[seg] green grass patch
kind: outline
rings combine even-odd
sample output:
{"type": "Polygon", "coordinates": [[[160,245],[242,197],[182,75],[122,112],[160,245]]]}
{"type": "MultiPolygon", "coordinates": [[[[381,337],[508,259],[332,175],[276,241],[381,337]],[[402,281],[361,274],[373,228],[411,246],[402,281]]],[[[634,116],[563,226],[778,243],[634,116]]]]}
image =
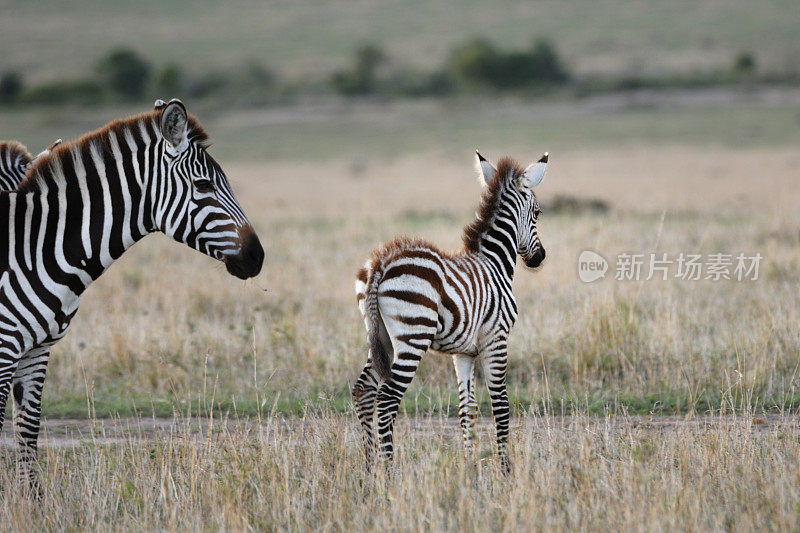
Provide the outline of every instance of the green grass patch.
{"type": "MultiPolygon", "coordinates": [[[[52,419],[63,418],[155,417],[224,415],[251,418],[273,414],[288,417],[298,417],[310,414],[349,413],[354,410],[348,389],[341,389],[336,391],[308,395],[270,394],[260,398],[248,397],[243,398],[223,397],[214,400],[186,399],[178,400],[141,395],[123,397],[110,395],[90,401],[81,396],[61,397],[44,402],[44,416],[52,419]]],[[[800,409],[800,393],[748,401],[706,393],[698,400],[683,392],[668,392],[645,394],[616,394],[604,391],[595,391],[583,394],[568,393],[558,396],[547,397],[516,389],[508,393],[514,415],[533,413],[538,415],[565,416],[578,413],[595,416],[614,415],[669,415],[729,413],[771,413],[800,409]]],[[[409,390],[402,401],[400,412],[408,416],[431,415],[456,417],[458,412],[458,391],[442,388],[419,388],[409,390]]],[[[491,402],[487,392],[481,390],[478,394],[479,411],[482,416],[491,416],[491,402]]],[[[10,407],[6,414],[10,417],[10,407]]]]}
{"type": "MultiPolygon", "coordinates": [[[[642,107],[620,104],[605,108],[592,101],[561,99],[538,102],[514,99],[483,101],[465,97],[456,99],[404,101],[380,105],[369,104],[335,105],[321,109],[300,106],[252,111],[221,111],[188,102],[190,111],[198,115],[214,141],[211,152],[223,165],[241,161],[350,159],[361,160],[365,154],[375,158],[391,159],[413,154],[469,154],[476,145],[487,151],[528,152],[534,147],[560,153],[630,144],[749,147],[760,146],[795,146],[800,143],[800,121],[794,107],[786,103],[736,99],[711,103],[672,103],[664,106],[642,107]]],[[[0,110],[0,122],[4,127],[3,138],[20,140],[35,152],[59,138],[71,140],[116,118],[149,109],[141,106],[98,108],[90,111],[71,107],[52,109],[0,110]]]]}

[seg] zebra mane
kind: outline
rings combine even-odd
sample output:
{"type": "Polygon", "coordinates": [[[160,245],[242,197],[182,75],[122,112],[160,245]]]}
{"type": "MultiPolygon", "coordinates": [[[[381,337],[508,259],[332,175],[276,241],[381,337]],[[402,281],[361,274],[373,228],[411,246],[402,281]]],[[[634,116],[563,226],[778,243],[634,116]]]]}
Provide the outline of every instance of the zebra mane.
{"type": "Polygon", "coordinates": [[[515,161],[509,157],[504,157],[498,163],[494,178],[487,185],[484,190],[475,220],[464,228],[463,239],[465,250],[476,253],[480,251],[480,242],[483,235],[491,229],[496,215],[501,207],[500,198],[503,192],[507,187],[512,185],[517,178],[524,173],[524,169],[515,161]]]}
{"type": "MultiPolygon", "coordinates": [[[[17,191],[27,192],[40,190],[41,185],[54,179],[51,162],[69,157],[73,149],[86,150],[92,145],[97,145],[101,154],[109,150],[109,138],[111,132],[115,133],[119,141],[124,137],[126,130],[130,132],[136,141],[141,141],[141,134],[139,124],[143,124],[151,135],[160,136],[159,124],[164,109],[159,109],[154,111],[115,120],[96,130],[85,134],[76,140],[61,143],[49,153],[38,158],[34,162],[29,168],[24,179],[18,186],[17,191]]],[[[187,134],[189,141],[200,145],[204,148],[208,148],[209,140],[208,135],[195,117],[187,115],[187,134]]]]}

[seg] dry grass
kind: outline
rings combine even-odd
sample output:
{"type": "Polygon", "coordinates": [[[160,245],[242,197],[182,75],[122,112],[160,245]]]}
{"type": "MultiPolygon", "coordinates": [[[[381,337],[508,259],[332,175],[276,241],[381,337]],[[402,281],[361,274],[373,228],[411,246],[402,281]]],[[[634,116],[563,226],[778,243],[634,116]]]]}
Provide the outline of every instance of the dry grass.
{"type": "MultiPolygon", "coordinates": [[[[91,288],[67,337],[54,350],[44,397],[43,501],[32,502],[15,480],[13,452],[0,453],[0,523],[3,530],[583,530],[795,530],[800,528],[800,446],[798,373],[800,356],[800,209],[797,96],[792,90],[614,95],[573,101],[473,98],[405,102],[315,103],[259,111],[192,106],[219,143],[212,149],[228,172],[267,249],[264,273],[242,284],[215,263],[161,236],[144,239],[91,288]],[[505,152],[532,161],[545,149],[553,152],[550,174],[540,193],[545,209],[540,229],[549,257],[540,272],[519,271],[514,283],[521,314],[511,338],[509,385],[513,405],[510,479],[497,473],[488,417],[482,418],[476,461],[464,460],[454,415],[455,383],[448,358],[425,357],[398,421],[398,455],[390,476],[364,474],[357,426],[350,411],[349,388],[366,359],[364,335],[353,297],[352,276],[374,245],[399,233],[416,234],[455,248],[480,196],[469,152],[476,146],[493,160],[505,152]],[[765,257],[758,282],[579,282],[575,263],[585,248],[610,257],[626,252],[759,252],[765,257]],[[601,199],[611,205],[609,213],[554,213],[546,208],[556,195],[601,199]],[[140,414],[122,422],[106,416],[140,414]]],[[[520,48],[534,36],[551,38],[577,74],[654,74],[726,67],[741,49],[755,52],[761,71],[783,72],[798,54],[797,8],[785,0],[754,8],[747,1],[471,3],[390,2],[266,3],[249,0],[235,6],[85,1],[83,10],[1,1],[0,42],[7,43],[4,68],[21,69],[30,83],[89,74],[103,44],[132,46],[158,65],[175,60],[191,74],[263,61],[290,79],[317,79],[347,62],[357,43],[380,42],[401,67],[430,68],[442,62],[452,44],[474,35],[490,35],[503,46],[520,48]]],[[[128,110],[98,109],[3,109],[0,122],[33,150],[93,128],[128,110]]],[[[487,411],[486,394],[479,388],[481,409],[487,411]]]]}
{"type": "MultiPolygon", "coordinates": [[[[400,445],[396,463],[388,478],[381,469],[376,478],[364,474],[354,419],[329,415],[286,421],[271,416],[247,423],[178,420],[173,426],[148,433],[134,431],[116,444],[94,444],[92,436],[79,447],[48,447],[43,458],[45,496],[41,506],[19,496],[7,459],[0,477],[7,492],[0,513],[5,528],[12,530],[73,529],[166,530],[379,530],[611,530],[790,530],[798,526],[800,464],[797,419],[779,417],[754,425],[751,419],[709,417],[688,422],[576,416],[565,419],[537,416],[518,419],[513,430],[512,475],[507,479],[497,471],[485,430],[481,430],[482,448],[473,464],[462,457],[456,425],[434,418],[401,421],[398,430],[400,445]]],[[[99,441],[102,429],[95,429],[93,436],[99,441]]]]}
{"type": "MultiPolygon", "coordinates": [[[[190,415],[229,412],[244,419],[199,430],[180,418],[175,428],[147,433],[123,432],[121,443],[92,438],[77,447],[45,447],[45,497],[41,510],[23,499],[13,480],[13,454],[3,454],[1,518],[12,529],[371,529],[691,529],[785,530],[798,527],[800,449],[796,416],[797,388],[800,252],[796,150],[774,148],[738,150],[632,146],[623,153],[592,151],[555,154],[541,197],[546,209],[540,228],[549,258],[540,272],[519,271],[515,283],[521,314],[511,338],[510,393],[516,404],[512,479],[497,477],[487,434],[476,466],[465,466],[452,420],[455,386],[448,358],[427,356],[404,404],[405,413],[423,413],[423,419],[401,417],[395,476],[373,482],[362,473],[353,417],[349,415],[349,388],[365,359],[365,343],[352,292],[353,273],[375,244],[399,232],[425,236],[446,247],[459,245],[461,227],[469,220],[480,192],[469,160],[432,154],[377,160],[225,166],[267,248],[265,270],[257,280],[239,283],[208,259],[158,236],[142,241],[89,290],[68,336],[55,348],[43,404],[49,415],[128,412],[190,415]],[[578,253],[589,247],[611,257],[621,251],[760,252],[766,257],[758,282],[579,282],[576,271],[578,253]],[[548,214],[546,203],[558,194],[605,199],[613,206],[609,213],[548,214]],[[627,412],[711,414],[700,423],[647,425],[627,412]]],[[[539,153],[515,154],[533,160],[539,153]]]]}
{"type": "MultiPolygon", "coordinates": [[[[545,371],[554,397],[638,398],[651,406],[679,399],[684,411],[688,400],[718,406],[722,393],[731,387],[768,409],[796,398],[795,370],[800,342],[797,332],[800,216],[794,208],[798,184],[792,177],[798,156],[793,150],[767,149],[743,151],[639,148],[622,155],[605,152],[554,155],[551,173],[540,194],[546,210],[540,228],[549,259],[540,272],[519,271],[515,281],[521,314],[511,340],[511,383],[522,403],[544,397],[545,371]],[[759,252],[765,257],[759,281],[742,283],[669,281],[580,283],[576,274],[577,256],[589,247],[611,258],[621,251],[710,252],[759,252]],[[551,214],[545,206],[557,193],[606,198],[613,206],[608,214],[551,214]]],[[[283,412],[298,412],[308,403],[346,408],[349,386],[365,359],[363,333],[352,293],[353,274],[375,244],[399,232],[425,236],[448,248],[460,245],[460,230],[476,204],[479,191],[469,160],[456,163],[434,158],[405,158],[386,164],[370,163],[355,176],[347,162],[228,167],[243,201],[266,245],[265,271],[255,282],[239,283],[211,261],[161,237],[151,237],[136,246],[88,292],[69,335],[55,348],[44,408],[66,402],[74,415],[85,411],[85,397],[89,391],[102,411],[129,410],[134,400],[147,411],[151,400],[177,406],[214,388],[218,399],[243,406],[277,401],[283,412]]],[[[432,355],[423,362],[419,379],[409,396],[453,393],[450,361],[432,355]]]]}

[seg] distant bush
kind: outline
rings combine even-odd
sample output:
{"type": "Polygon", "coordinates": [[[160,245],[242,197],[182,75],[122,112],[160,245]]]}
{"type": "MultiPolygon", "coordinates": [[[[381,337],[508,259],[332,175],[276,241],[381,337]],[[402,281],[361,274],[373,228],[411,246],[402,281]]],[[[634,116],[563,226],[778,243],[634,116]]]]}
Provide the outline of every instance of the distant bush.
{"type": "Polygon", "coordinates": [[[430,96],[439,96],[452,93],[455,89],[455,85],[452,79],[446,72],[438,71],[431,73],[425,73],[413,71],[400,71],[392,74],[387,80],[385,92],[411,97],[430,96]]]}
{"type": "Polygon", "coordinates": [[[97,66],[98,73],[113,93],[118,96],[128,100],[135,100],[144,98],[145,89],[148,85],[151,68],[150,64],[134,51],[126,48],[119,48],[113,50],[98,61],[97,66]]]}
{"type": "Polygon", "coordinates": [[[17,71],[8,71],[0,75],[0,104],[11,104],[16,102],[21,94],[24,88],[22,77],[17,71]]]}
{"type": "Polygon", "coordinates": [[[201,76],[189,82],[188,92],[192,97],[203,98],[218,94],[222,94],[228,82],[229,76],[221,72],[212,70],[205,73],[201,76]]]}
{"type": "Polygon", "coordinates": [[[756,59],[754,53],[747,51],[742,51],[734,58],[733,67],[732,69],[734,73],[747,75],[755,73],[757,69],[756,59]]]}
{"type": "Polygon", "coordinates": [[[270,68],[255,60],[249,60],[233,75],[232,83],[236,86],[235,94],[240,103],[248,105],[263,105],[274,100],[277,89],[278,77],[270,68]]]}
{"type": "Polygon", "coordinates": [[[273,71],[258,61],[252,60],[246,63],[243,69],[244,77],[244,81],[249,84],[259,88],[268,88],[274,85],[277,77],[273,71]]]}
{"type": "Polygon", "coordinates": [[[528,71],[526,75],[532,80],[541,80],[554,83],[562,83],[568,81],[570,77],[567,69],[557,52],[556,48],[547,39],[538,39],[533,42],[532,47],[527,54],[526,61],[528,71]]]}
{"type": "Polygon", "coordinates": [[[528,50],[507,52],[496,49],[487,39],[477,38],[453,48],[446,68],[454,78],[462,83],[491,86],[498,89],[517,89],[535,85],[564,83],[569,80],[569,74],[552,44],[543,39],[536,40],[528,50]]]}
{"type": "Polygon", "coordinates": [[[492,79],[496,71],[498,60],[498,52],[488,40],[481,38],[474,38],[467,42],[459,45],[452,50],[448,64],[448,69],[455,79],[464,81],[485,83],[492,79]]]}
{"type": "Polygon", "coordinates": [[[278,92],[278,79],[271,69],[257,61],[251,60],[239,66],[224,70],[211,70],[198,77],[187,76],[186,83],[186,94],[195,98],[212,99],[218,99],[239,105],[262,105],[274,101],[278,92]]]}
{"type": "Polygon", "coordinates": [[[76,80],[72,81],[62,81],[46,83],[32,87],[21,95],[20,101],[27,104],[43,104],[47,105],[66,104],[79,104],[83,105],[94,104],[103,99],[104,92],[102,87],[96,82],[88,80],[76,80]]]}
{"type": "Polygon", "coordinates": [[[357,95],[373,93],[376,89],[377,83],[377,68],[386,60],[386,56],[381,48],[373,44],[365,44],[357,49],[354,56],[354,63],[351,67],[337,71],[331,77],[331,84],[336,91],[345,95],[357,95]]]}
{"type": "Polygon", "coordinates": [[[175,63],[168,63],[158,70],[154,77],[153,82],[155,93],[159,97],[169,99],[180,96],[186,90],[186,82],[184,74],[180,66],[175,63]]]}

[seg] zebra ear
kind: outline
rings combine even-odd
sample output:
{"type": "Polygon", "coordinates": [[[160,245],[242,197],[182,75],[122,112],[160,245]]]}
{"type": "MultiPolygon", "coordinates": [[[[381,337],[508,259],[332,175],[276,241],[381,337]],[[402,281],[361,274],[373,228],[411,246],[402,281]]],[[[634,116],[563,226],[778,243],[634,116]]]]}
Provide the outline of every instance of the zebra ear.
{"type": "Polygon", "coordinates": [[[532,164],[525,169],[520,184],[524,188],[532,189],[539,185],[543,180],[545,176],[549,154],[546,152],[537,162],[532,164]]]}
{"type": "Polygon", "coordinates": [[[485,186],[492,182],[496,173],[496,169],[476,150],[476,167],[479,173],[479,179],[484,187],[485,186]]]}
{"type": "Polygon", "coordinates": [[[161,132],[165,139],[177,148],[185,141],[187,129],[187,113],[184,105],[179,99],[173,99],[164,109],[161,119],[161,132]]]}
{"type": "Polygon", "coordinates": [[[159,99],[157,99],[154,104],[154,110],[159,110],[166,106],[166,104],[163,100],[159,99]]]}

